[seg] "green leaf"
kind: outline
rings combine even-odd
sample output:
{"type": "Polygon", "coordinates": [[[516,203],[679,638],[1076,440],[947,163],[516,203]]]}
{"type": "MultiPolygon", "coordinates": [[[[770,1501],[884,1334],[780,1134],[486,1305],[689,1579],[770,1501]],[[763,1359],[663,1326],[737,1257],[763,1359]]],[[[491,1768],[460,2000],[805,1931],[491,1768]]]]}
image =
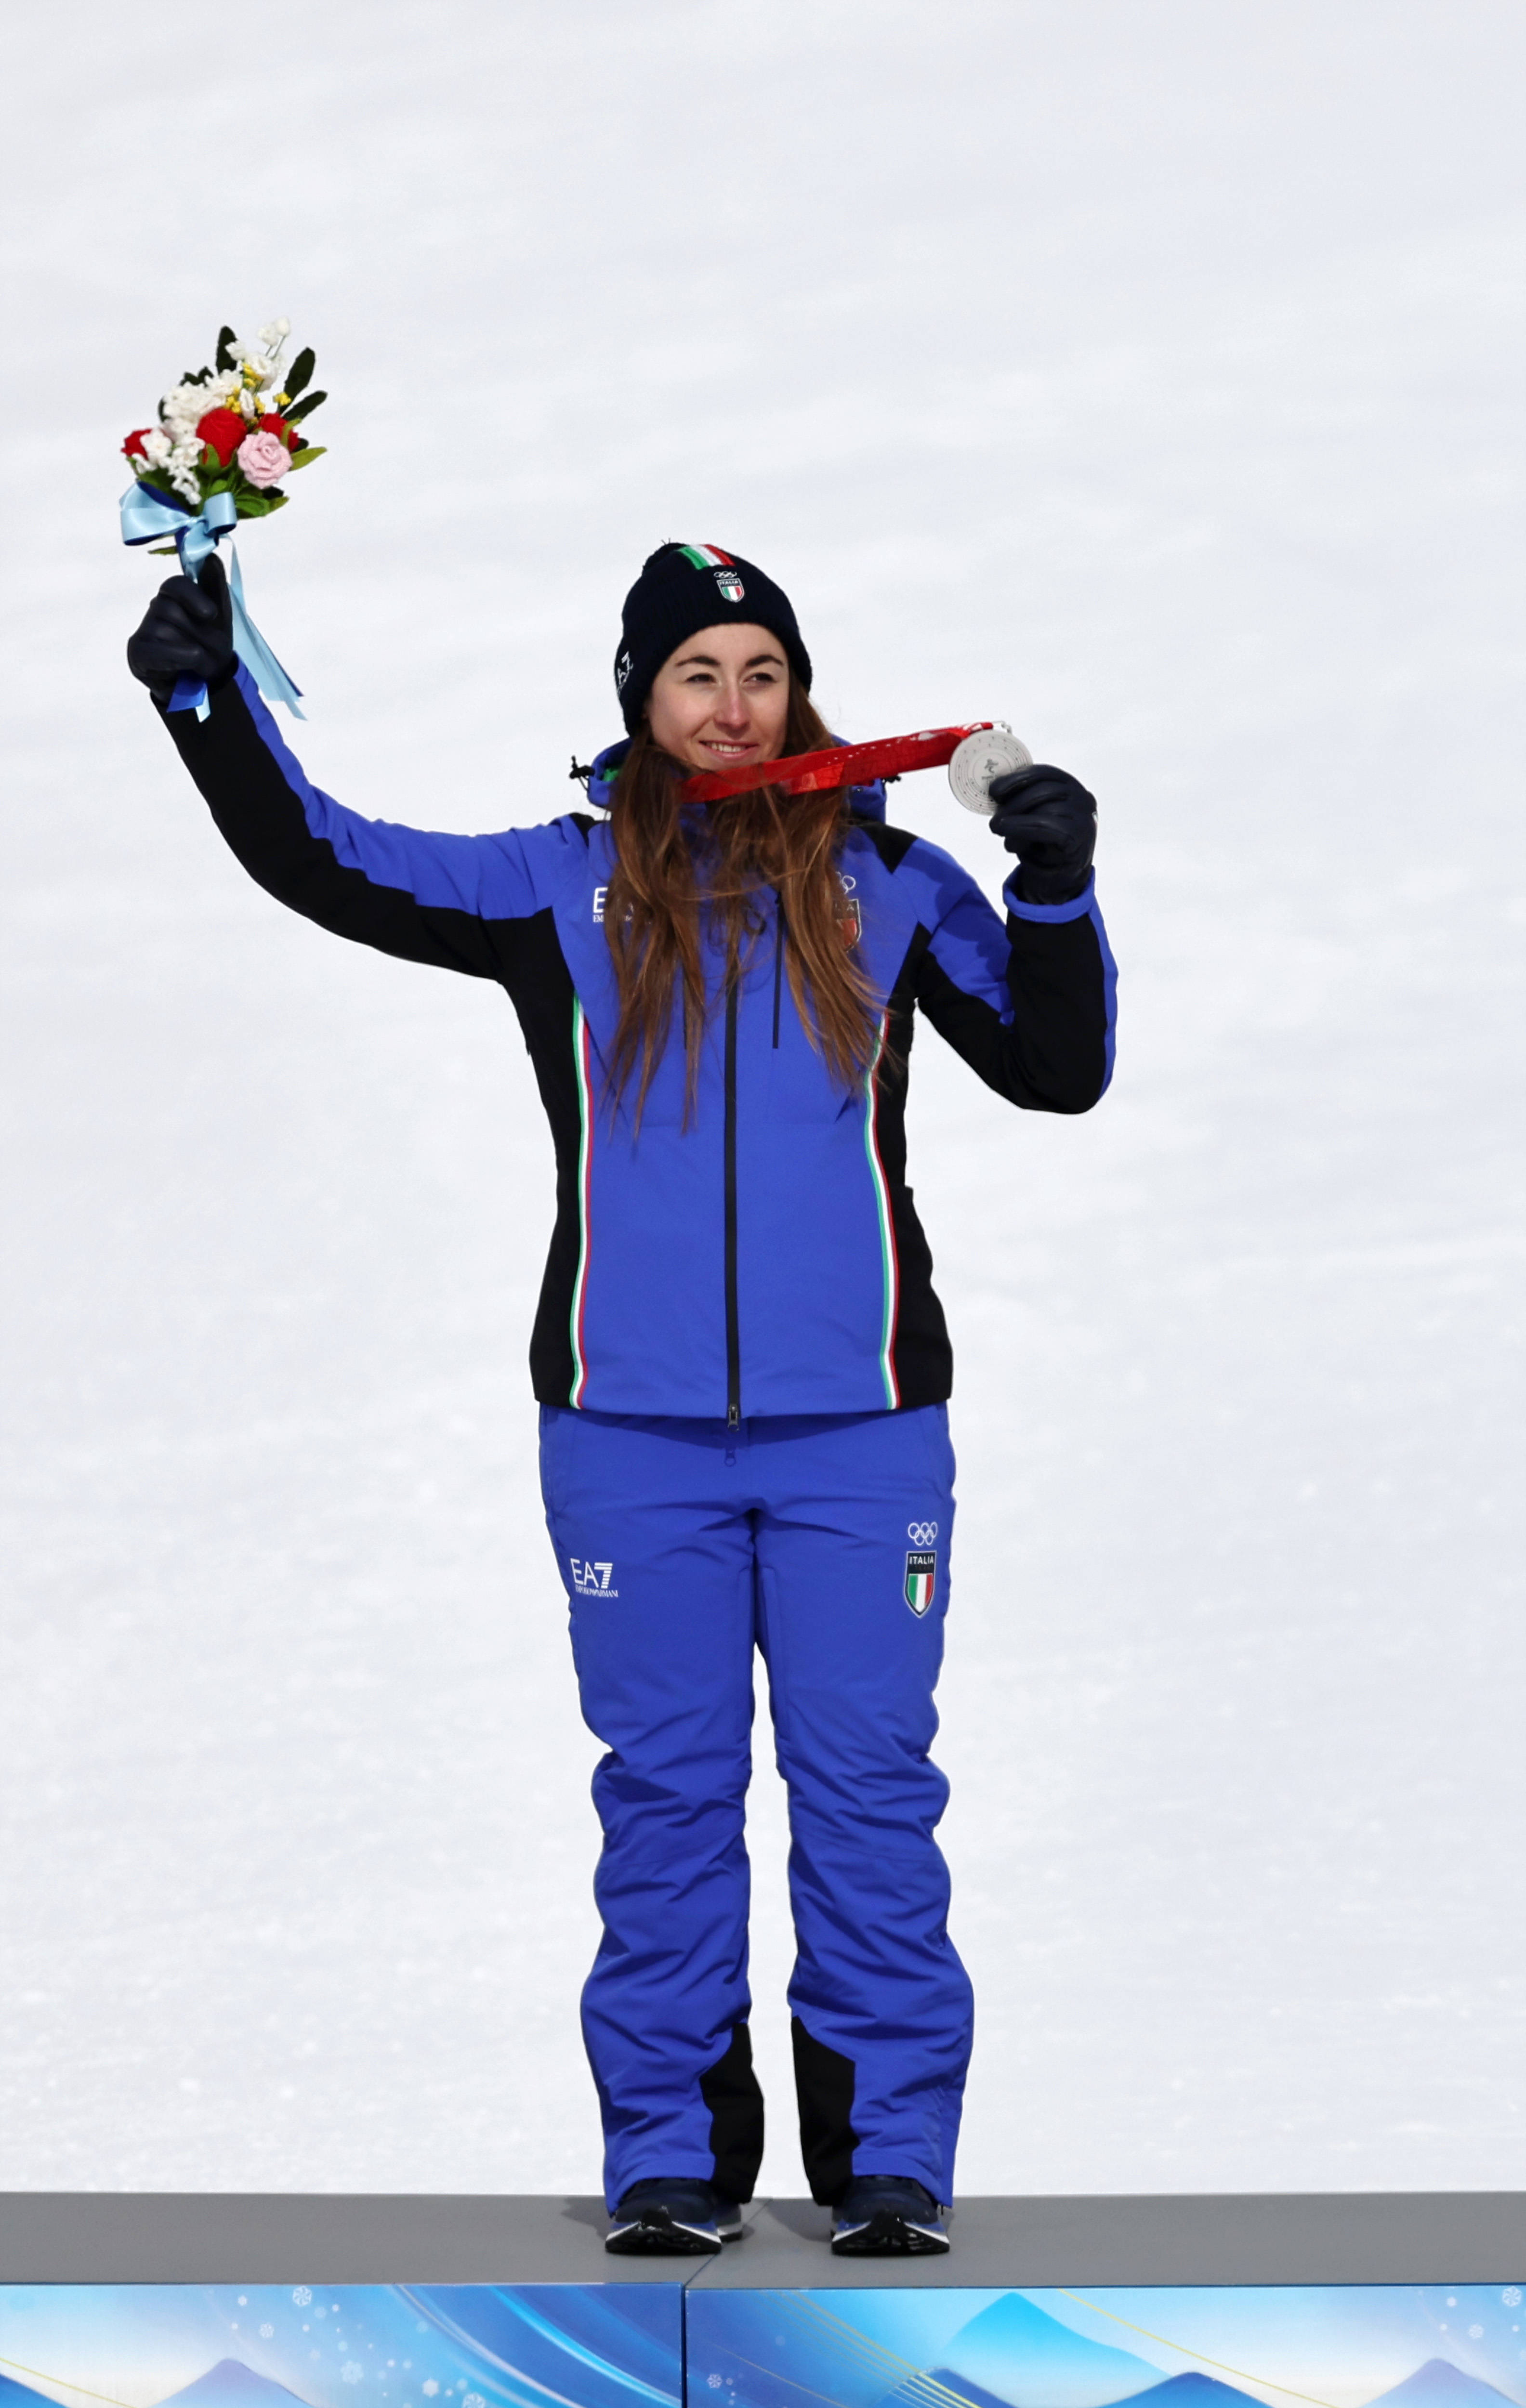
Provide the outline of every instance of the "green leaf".
{"type": "Polygon", "coordinates": [[[225,373],[235,368],[236,363],[229,346],[237,339],[236,330],[225,324],[221,330],[218,338],[215,358],[216,370],[220,373],[225,373]]]}
{"type": "Polygon", "coordinates": [[[320,456],[324,456],[328,447],[312,447],[309,446],[298,450],[292,455],[291,466],[294,470],[303,467],[320,456]]]}
{"type": "Polygon", "coordinates": [[[281,387],[294,399],[310,385],[315,367],[315,353],[310,346],[299,353],[287,373],[282,377],[281,387]]]}
{"type": "Polygon", "coordinates": [[[325,391],[321,390],[308,395],[282,413],[287,424],[295,424],[306,417],[328,397],[325,391]]]}
{"type": "Polygon", "coordinates": [[[204,366],[199,371],[183,371],[180,382],[184,384],[207,384],[210,380],[213,371],[209,367],[204,366]]]}
{"type": "Polygon", "coordinates": [[[177,548],[174,543],[148,547],[150,556],[177,556],[177,548]]]}
{"type": "Polygon", "coordinates": [[[275,506],[272,497],[252,487],[239,491],[237,499],[238,514],[242,518],[252,518],[266,515],[275,506]]]}

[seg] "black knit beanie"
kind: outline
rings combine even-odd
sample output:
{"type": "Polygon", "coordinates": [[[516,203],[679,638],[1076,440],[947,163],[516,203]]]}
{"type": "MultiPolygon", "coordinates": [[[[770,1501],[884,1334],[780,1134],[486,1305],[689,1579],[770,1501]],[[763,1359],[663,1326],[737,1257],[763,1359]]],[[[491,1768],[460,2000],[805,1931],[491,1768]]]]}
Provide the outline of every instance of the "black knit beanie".
{"type": "Polygon", "coordinates": [[[621,642],[614,664],[614,678],[626,729],[634,736],[656,674],[671,653],[692,635],[734,616],[739,623],[761,625],[777,638],[800,685],[809,692],[813,670],[790,601],[781,588],[752,564],[712,546],[669,542],[649,556],[624,604],[621,642]]]}

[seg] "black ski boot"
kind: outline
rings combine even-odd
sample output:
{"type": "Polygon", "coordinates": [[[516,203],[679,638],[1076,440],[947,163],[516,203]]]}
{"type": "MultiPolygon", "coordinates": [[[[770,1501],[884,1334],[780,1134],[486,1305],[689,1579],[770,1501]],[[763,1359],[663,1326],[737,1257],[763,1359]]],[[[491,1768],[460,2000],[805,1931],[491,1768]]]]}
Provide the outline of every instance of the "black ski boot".
{"type": "Polygon", "coordinates": [[[945,2254],[950,2246],[939,2204],[920,2183],[908,2177],[863,2176],[851,2181],[833,2215],[832,2251],[835,2255],[876,2257],[916,2254],[945,2254]]]}
{"type": "Polygon", "coordinates": [[[740,2207],[722,2199],[711,2184],[679,2178],[648,2180],[632,2186],[623,2196],[612,2220],[604,2246],[610,2254],[690,2256],[717,2253],[724,2243],[741,2239],[743,2229],[740,2207]]]}

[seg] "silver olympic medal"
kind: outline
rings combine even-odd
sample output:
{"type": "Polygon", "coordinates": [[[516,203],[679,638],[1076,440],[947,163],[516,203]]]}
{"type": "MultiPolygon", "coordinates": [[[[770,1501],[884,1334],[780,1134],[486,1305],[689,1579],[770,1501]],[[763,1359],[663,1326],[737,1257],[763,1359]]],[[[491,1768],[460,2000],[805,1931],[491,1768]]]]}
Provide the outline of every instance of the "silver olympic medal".
{"type": "Polygon", "coordinates": [[[993,810],[988,789],[995,779],[1033,765],[1033,754],[1002,723],[988,729],[979,730],[965,738],[953,752],[948,765],[949,783],[957,801],[969,810],[989,817],[993,810]]]}

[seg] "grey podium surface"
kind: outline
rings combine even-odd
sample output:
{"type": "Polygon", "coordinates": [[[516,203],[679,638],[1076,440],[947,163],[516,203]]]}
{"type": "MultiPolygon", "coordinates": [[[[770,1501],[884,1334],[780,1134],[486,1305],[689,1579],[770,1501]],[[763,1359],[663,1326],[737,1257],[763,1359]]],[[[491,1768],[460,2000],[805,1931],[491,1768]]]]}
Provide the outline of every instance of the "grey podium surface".
{"type": "Polygon", "coordinates": [[[1274,2285],[1521,2281],[1526,2275],[1526,2193],[1358,2194],[964,2199],[955,2210],[950,2255],[923,2260],[837,2260],[828,2247],[828,2213],[802,2200],[754,2202],[745,2239],[713,2258],[629,2260],[603,2251],[603,2204],[595,2198],[542,2196],[22,2193],[0,2194],[0,2283],[282,2283],[302,2276],[337,2284],[662,2282],[709,2288],[1024,2287],[1086,2285],[1274,2285]]]}
{"type": "Polygon", "coordinates": [[[708,2287],[1046,2286],[1172,2285],[1280,2285],[1519,2281],[1526,2267],[1526,2194],[1461,2194],[971,2198],[958,2202],[949,2226],[952,2244],[948,2257],[898,2261],[837,2259],[828,2250],[828,2213],[804,2200],[761,2204],[744,2243],[701,2263],[690,2285],[708,2287]]]}

